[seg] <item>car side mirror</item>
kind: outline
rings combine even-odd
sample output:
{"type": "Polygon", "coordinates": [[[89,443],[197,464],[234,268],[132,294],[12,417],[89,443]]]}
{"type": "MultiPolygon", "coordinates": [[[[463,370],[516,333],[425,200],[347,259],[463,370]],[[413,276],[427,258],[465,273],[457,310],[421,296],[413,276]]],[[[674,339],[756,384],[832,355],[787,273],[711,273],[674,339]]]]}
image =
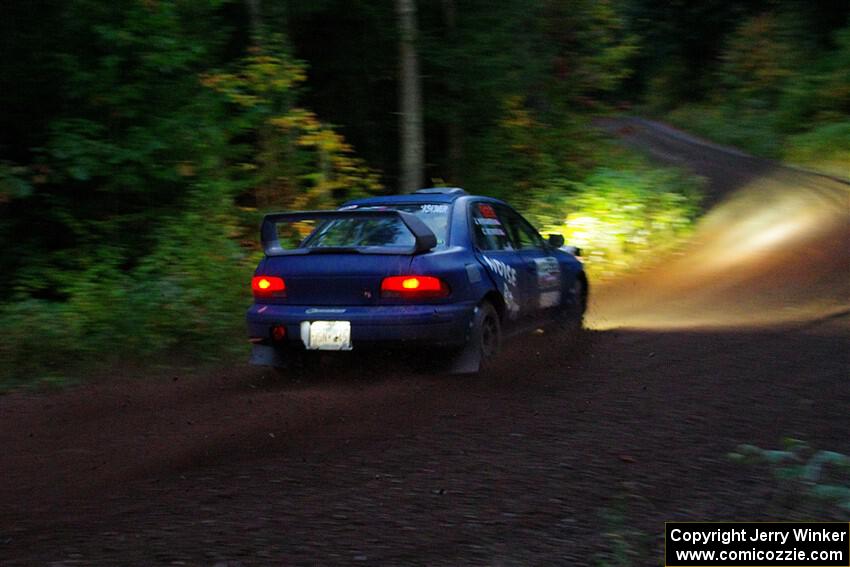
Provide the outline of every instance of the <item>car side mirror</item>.
{"type": "Polygon", "coordinates": [[[563,246],[565,241],[563,235],[559,234],[550,234],[548,238],[548,244],[555,248],[559,248],[563,246]]]}

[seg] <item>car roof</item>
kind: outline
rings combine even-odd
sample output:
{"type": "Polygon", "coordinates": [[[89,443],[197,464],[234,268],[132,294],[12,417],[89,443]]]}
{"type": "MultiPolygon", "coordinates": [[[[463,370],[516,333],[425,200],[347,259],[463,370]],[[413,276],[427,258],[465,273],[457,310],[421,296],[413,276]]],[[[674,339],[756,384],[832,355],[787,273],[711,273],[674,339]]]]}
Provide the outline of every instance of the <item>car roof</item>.
{"type": "Polygon", "coordinates": [[[346,202],[343,206],[358,206],[425,203],[452,203],[462,197],[473,197],[477,199],[483,199],[494,202],[502,202],[489,197],[468,195],[463,189],[451,187],[437,187],[435,188],[423,189],[410,194],[380,196],[357,199],[346,202]]]}

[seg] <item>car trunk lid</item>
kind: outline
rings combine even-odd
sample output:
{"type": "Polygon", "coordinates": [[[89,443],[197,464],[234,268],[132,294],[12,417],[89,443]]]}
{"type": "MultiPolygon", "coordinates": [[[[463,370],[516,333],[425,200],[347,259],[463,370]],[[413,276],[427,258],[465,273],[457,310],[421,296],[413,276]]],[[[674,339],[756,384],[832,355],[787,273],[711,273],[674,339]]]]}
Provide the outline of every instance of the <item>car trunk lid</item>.
{"type": "Polygon", "coordinates": [[[371,255],[367,254],[323,252],[301,255],[268,257],[262,265],[263,275],[282,277],[286,283],[286,298],[281,301],[291,305],[332,306],[352,306],[377,304],[380,297],[381,282],[385,277],[409,273],[412,255],[371,255]]]}

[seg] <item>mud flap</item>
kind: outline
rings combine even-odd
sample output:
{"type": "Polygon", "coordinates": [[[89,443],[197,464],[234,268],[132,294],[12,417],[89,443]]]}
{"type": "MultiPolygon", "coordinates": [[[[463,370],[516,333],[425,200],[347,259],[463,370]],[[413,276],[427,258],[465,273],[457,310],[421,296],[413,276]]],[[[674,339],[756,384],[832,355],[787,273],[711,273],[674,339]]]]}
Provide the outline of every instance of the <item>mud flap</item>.
{"type": "Polygon", "coordinates": [[[476,307],[471,321],[470,321],[467,339],[465,346],[453,357],[449,360],[448,372],[451,374],[474,374],[480,372],[482,355],[480,347],[474,336],[474,332],[475,321],[479,311],[479,307],[476,307]]]}
{"type": "Polygon", "coordinates": [[[288,366],[286,361],[279,351],[274,347],[266,345],[257,345],[253,345],[249,363],[253,365],[264,366],[269,366],[283,368],[288,366]]]}
{"type": "Polygon", "coordinates": [[[452,360],[449,367],[449,373],[454,374],[474,374],[479,372],[481,363],[481,353],[480,348],[473,346],[471,340],[452,360]]]}

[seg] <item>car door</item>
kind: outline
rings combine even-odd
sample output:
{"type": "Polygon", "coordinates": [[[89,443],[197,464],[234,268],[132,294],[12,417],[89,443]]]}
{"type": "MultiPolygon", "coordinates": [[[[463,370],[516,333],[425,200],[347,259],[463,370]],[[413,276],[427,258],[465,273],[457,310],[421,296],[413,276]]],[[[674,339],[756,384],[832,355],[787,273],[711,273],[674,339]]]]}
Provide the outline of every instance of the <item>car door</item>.
{"type": "Polygon", "coordinates": [[[524,259],[519,255],[495,204],[483,201],[472,201],[469,206],[469,217],[477,257],[496,285],[505,301],[506,309],[506,319],[510,322],[517,322],[527,313],[529,299],[528,294],[529,281],[524,259]]]}
{"type": "Polygon", "coordinates": [[[504,211],[500,211],[500,215],[504,220],[508,232],[517,249],[517,253],[522,261],[521,269],[526,273],[528,282],[526,294],[527,302],[527,313],[531,316],[541,316],[546,310],[562,305],[562,281],[561,266],[554,250],[548,246],[536,230],[520,215],[512,209],[506,207],[504,211]]]}

